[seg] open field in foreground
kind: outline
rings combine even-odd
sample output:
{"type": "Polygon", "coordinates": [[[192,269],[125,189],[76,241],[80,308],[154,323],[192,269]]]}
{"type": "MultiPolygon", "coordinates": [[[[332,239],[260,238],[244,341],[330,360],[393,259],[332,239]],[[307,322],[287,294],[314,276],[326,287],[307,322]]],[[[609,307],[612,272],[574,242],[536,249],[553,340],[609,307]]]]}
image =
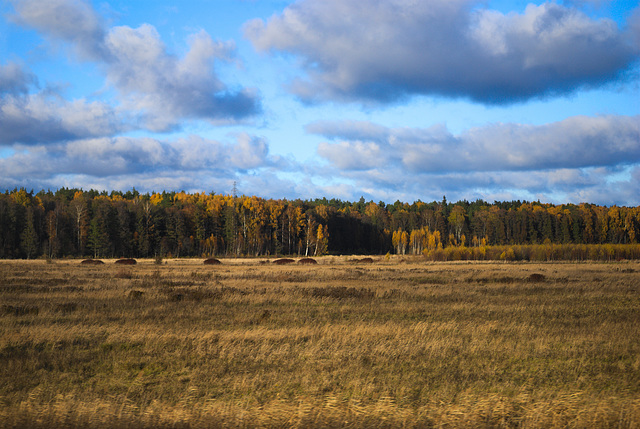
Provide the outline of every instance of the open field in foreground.
{"type": "Polygon", "coordinates": [[[223,265],[205,266],[201,260],[169,260],[158,266],[150,260],[128,267],[113,265],[81,266],[78,261],[0,261],[0,427],[321,427],[640,427],[640,262],[600,264],[542,263],[427,263],[418,259],[404,262],[380,259],[373,264],[354,265],[345,258],[327,257],[314,266],[260,264],[257,260],[223,260],[223,265]]]}

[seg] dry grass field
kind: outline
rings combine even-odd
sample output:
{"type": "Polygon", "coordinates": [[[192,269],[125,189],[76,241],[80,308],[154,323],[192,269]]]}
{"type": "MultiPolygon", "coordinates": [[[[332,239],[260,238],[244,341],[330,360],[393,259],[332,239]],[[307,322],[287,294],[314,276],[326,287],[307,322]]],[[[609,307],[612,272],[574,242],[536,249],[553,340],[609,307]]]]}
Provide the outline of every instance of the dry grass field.
{"type": "Polygon", "coordinates": [[[640,262],[595,263],[428,263],[421,259],[376,259],[373,264],[356,264],[344,257],[323,257],[316,266],[261,264],[259,260],[222,260],[222,265],[204,265],[201,260],[168,260],[159,265],[146,259],[133,266],[119,266],[106,259],[104,265],[80,265],[80,261],[0,261],[0,427],[146,427],[239,427],[334,427],[357,428],[396,427],[574,427],[579,428],[640,427],[640,262]]]}

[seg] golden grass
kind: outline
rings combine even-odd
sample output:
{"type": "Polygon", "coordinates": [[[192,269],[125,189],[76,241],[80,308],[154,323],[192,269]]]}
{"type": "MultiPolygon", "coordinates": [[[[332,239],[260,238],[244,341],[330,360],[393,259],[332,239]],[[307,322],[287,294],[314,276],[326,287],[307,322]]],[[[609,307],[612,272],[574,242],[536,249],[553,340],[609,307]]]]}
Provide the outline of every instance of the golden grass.
{"type": "Polygon", "coordinates": [[[120,267],[107,260],[103,266],[81,266],[78,261],[0,261],[0,427],[600,427],[639,427],[640,419],[640,263],[582,264],[560,263],[426,263],[421,258],[380,258],[372,265],[355,265],[348,257],[319,257],[319,265],[265,265],[258,260],[224,259],[223,265],[205,266],[201,260],[166,260],[162,266],[145,259],[134,266],[120,267]]]}

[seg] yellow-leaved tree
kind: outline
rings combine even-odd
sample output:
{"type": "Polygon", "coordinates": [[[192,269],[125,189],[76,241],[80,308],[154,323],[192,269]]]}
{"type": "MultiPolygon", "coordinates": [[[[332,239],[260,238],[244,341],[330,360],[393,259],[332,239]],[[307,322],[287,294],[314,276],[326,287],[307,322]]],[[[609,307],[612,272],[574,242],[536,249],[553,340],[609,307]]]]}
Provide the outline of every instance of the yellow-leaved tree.
{"type": "Polygon", "coordinates": [[[320,256],[326,254],[328,247],[328,239],[329,235],[328,230],[328,225],[318,225],[316,243],[315,256],[320,256]]]}
{"type": "Polygon", "coordinates": [[[392,243],[396,250],[397,254],[402,254],[403,256],[406,252],[406,250],[409,240],[409,236],[406,231],[399,229],[393,233],[392,238],[392,243]]]}

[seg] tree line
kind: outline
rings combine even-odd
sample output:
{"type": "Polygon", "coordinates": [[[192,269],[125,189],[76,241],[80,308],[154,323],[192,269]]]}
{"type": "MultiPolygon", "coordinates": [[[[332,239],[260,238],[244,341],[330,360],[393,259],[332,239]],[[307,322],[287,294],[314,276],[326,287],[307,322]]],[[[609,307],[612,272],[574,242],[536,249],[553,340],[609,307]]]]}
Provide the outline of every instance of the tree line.
{"type": "Polygon", "coordinates": [[[489,203],[481,200],[450,203],[443,197],[442,201],[385,204],[361,199],[355,202],[324,198],[312,200],[265,199],[254,196],[175,192],[150,193],[142,194],[137,191],[102,191],[61,188],[55,191],[31,191],[16,189],[0,193],[0,258],[121,257],[174,257],[235,256],[353,254],[423,254],[428,256],[449,254],[476,255],[489,246],[637,244],[640,225],[640,207],[600,206],[586,203],[557,205],[523,201],[489,203]]]}

